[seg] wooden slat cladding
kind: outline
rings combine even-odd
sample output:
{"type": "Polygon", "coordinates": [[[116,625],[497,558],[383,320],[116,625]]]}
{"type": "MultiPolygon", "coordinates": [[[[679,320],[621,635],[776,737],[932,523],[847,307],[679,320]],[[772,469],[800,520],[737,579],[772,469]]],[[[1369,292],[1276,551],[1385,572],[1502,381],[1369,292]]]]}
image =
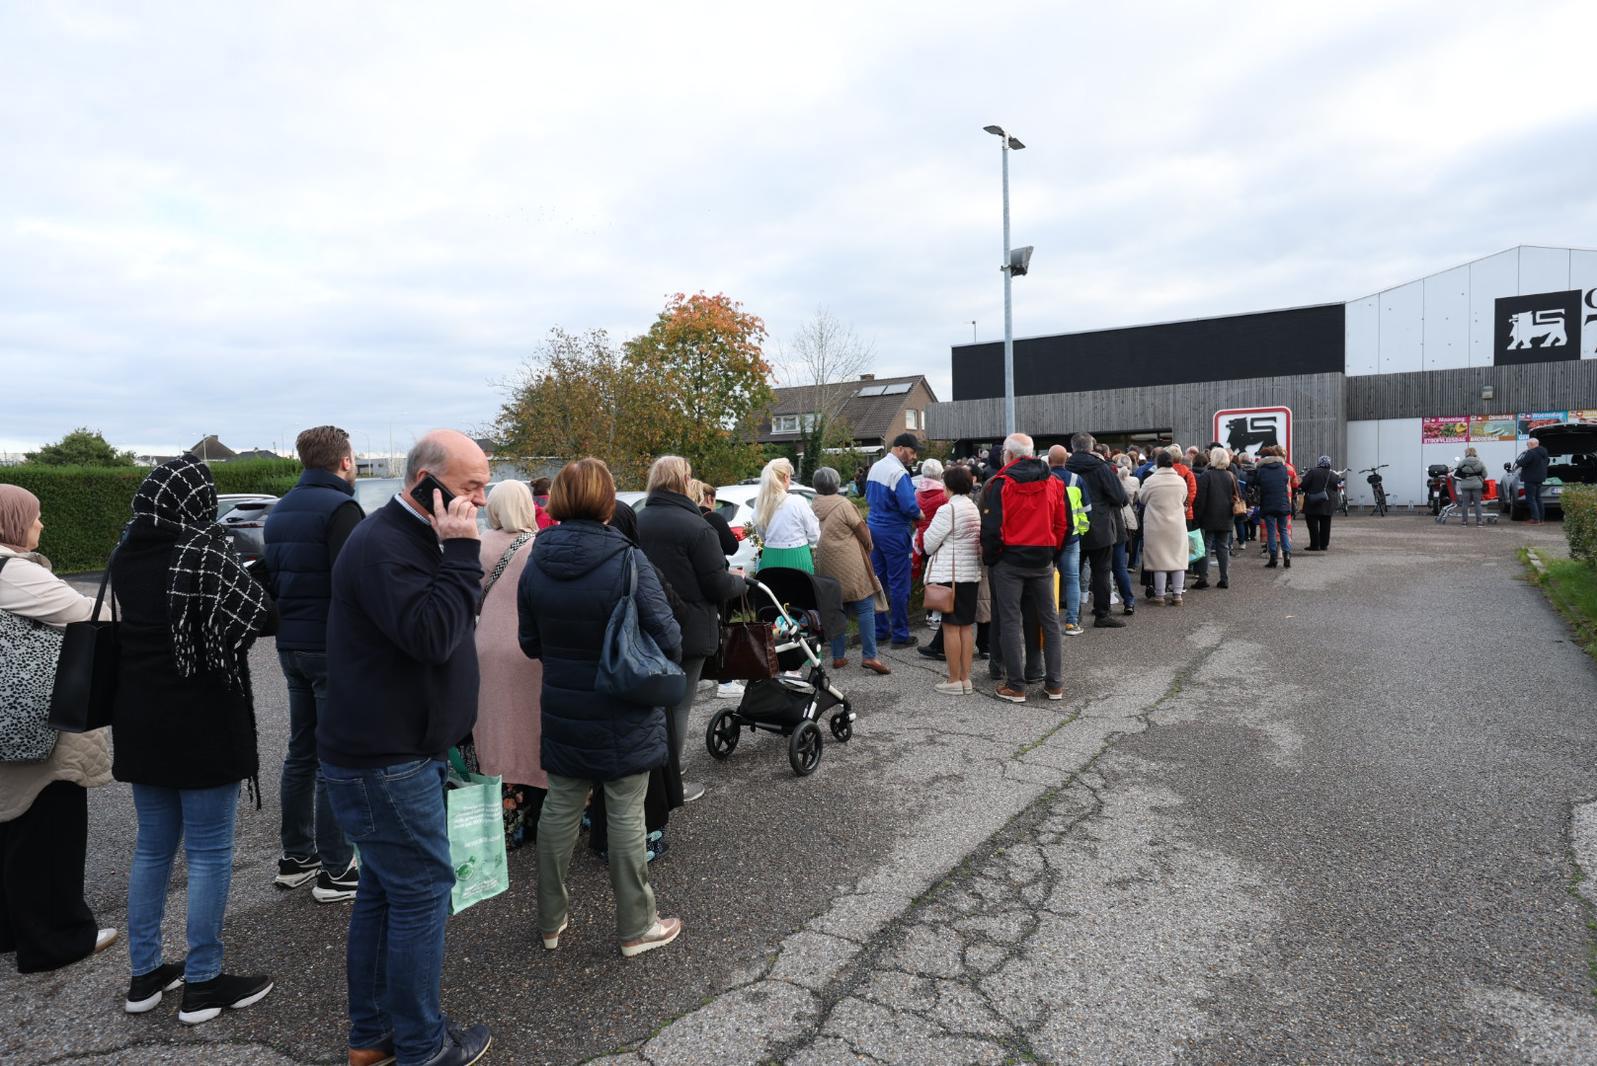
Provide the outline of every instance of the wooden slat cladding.
{"type": "Polygon", "coordinates": [[[1569,360],[1557,362],[1425,371],[1346,378],[1347,417],[1351,420],[1365,420],[1597,408],[1597,360],[1569,360]],[[1482,401],[1482,389],[1490,384],[1494,398],[1482,401]]]}
{"type": "MultiPolygon", "coordinates": [[[[1056,440],[1078,431],[1106,433],[1170,430],[1180,444],[1207,444],[1213,437],[1212,418],[1217,410],[1284,405],[1294,410],[1293,461],[1300,465],[1323,453],[1338,457],[1345,452],[1347,416],[1342,373],[1320,374],[1167,385],[1016,397],[1017,427],[1035,437],[1056,440]]],[[[997,441],[1003,436],[1003,402],[1000,397],[933,404],[928,410],[928,436],[934,439],[997,441]]]]}

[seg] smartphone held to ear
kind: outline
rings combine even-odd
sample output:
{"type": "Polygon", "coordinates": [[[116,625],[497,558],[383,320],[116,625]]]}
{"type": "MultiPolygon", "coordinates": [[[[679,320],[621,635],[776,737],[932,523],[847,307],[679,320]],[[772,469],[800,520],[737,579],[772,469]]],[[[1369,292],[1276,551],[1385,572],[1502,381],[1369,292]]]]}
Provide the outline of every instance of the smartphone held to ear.
{"type": "Polygon", "coordinates": [[[434,491],[441,493],[442,505],[446,510],[455,497],[431,473],[424,475],[411,492],[412,499],[425,513],[434,514],[434,491]]]}

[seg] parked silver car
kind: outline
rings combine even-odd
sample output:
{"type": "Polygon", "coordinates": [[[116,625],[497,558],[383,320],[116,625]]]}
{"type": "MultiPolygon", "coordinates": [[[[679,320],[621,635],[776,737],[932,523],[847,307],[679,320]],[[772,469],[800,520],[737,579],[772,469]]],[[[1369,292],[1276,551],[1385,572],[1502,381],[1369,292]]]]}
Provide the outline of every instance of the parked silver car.
{"type": "Polygon", "coordinates": [[[217,521],[223,528],[244,563],[252,563],[259,560],[264,550],[264,526],[267,517],[279,502],[279,497],[267,494],[223,494],[218,496],[217,521]]]}
{"type": "MultiPolygon", "coordinates": [[[[1572,484],[1597,484],[1597,425],[1567,422],[1538,427],[1534,432],[1539,442],[1548,452],[1551,460],[1541,496],[1544,512],[1549,516],[1562,514],[1561,496],[1564,486],[1572,484]]],[[[1529,516],[1520,470],[1510,463],[1504,465],[1505,475],[1499,485],[1500,505],[1504,514],[1512,520],[1521,520],[1529,516]]]]}

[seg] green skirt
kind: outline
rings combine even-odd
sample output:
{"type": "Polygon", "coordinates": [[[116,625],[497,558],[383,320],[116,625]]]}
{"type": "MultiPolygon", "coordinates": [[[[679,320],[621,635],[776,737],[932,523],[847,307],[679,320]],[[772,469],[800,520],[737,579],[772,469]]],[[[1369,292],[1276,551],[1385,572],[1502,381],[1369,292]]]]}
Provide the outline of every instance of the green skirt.
{"type": "Polygon", "coordinates": [[[787,548],[763,548],[759,563],[759,569],[783,567],[797,569],[812,574],[814,573],[813,556],[811,549],[805,544],[797,547],[787,548]]]}

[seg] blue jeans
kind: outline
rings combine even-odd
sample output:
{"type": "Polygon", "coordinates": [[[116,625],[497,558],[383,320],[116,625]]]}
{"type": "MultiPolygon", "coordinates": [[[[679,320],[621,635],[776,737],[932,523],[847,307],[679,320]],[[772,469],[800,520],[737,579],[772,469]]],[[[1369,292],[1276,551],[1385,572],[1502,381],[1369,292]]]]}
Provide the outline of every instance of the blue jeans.
{"type": "Polygon", "coordinates": [[[1277,554],[1277,535],[1279,534],[1281,551],[1290,555],[1292,548],[1290,540],[1290,516],[1285,514],[1262,514],[1261,518],[1265,529],[1268,553],[1273,557],[1277,554]]]}
{"type": "Polygon", "coordinates": [[[132,785],[137,821],[137,837],[128,886],[128,942],[133,976],[147,974],[163,964],[161,929],[172,864],[179,842],[183,842],[187,867],[187,955],[184,979],[191,984],[211,980],[222,972],[223,949],[221,934],[232,869],[234,824],[240,785],[236,782],[205,789],[177,789],[139,784],[132,785]]]}
{"type": "Polygon", "coordinates": [[[446,764],[439,760],[417,760],[380,768],[342,768],[323,762],[322,770],[337,823],[361,852],[361,882],[350,919],[346,960],[350,1018],[349,1047],[374,1048],[391,1032],[399,1063],[420,1063],[438,1052],[444,1042],[441,984],[446,922],[454,880],[447,829],[445,792],[446,764]]]}
{"type": "Polygon", "coordinates": [[[873,526],[871,530],[873,541],[871,562],[889,600],[890,612],[875,612],[875,636],[878,641],[892,640],[902,642],[909,641],[908,605],[910,589],[912,543],[908,525],[883,530],[873,526]]]}
{"type": "Polygon", "coordinates": [[[1079,623],[1081,595],[1080,550],[1080,539],[1076,536],[1059,553],[1056,561],[1064,604],[1065,622],[1071,624],[1079,623]]]}
{"type": "MultiPolygon", "coordinates": [[[[856,617],[861,643],[861,654],[863,660],[872,660],[877,658],[877,639],[874,620],[874,596],[869,596],[863,599],[844,604],[845,612],[856,617]]],[[[831,638],[832,659],[844,659],[846,655],[848,633],[846,623],[843,629],[831,638]]]]}
{"type": "Polygon", "coordinates": [[[347,870],[354,855],[332,813],[316,753],[316,724],[325,706],[327,683],[326,653],[279,649],[279,660],[288,686],[289,726],[288,746],[280,780],[281,840],[283,856],[299,858],[318,856],[323,866],[335,876],[347,870]]]}
{"type": "Polygon", "coordinates": [[[1523,485],[1526,503],[1531,521],[1540,521],[1544,520],[1544,511],[1542,501],[1543,481],[1525,481],[1523,485]]]}
{"type": "Polygon", "coordinates": [[[1128,566],[1128,542],[1121,542],[1114,545],[1112,556],[1112,572],[1120,595],[1125,607],[1134,607],[1135,603],[1128,566]]]}

